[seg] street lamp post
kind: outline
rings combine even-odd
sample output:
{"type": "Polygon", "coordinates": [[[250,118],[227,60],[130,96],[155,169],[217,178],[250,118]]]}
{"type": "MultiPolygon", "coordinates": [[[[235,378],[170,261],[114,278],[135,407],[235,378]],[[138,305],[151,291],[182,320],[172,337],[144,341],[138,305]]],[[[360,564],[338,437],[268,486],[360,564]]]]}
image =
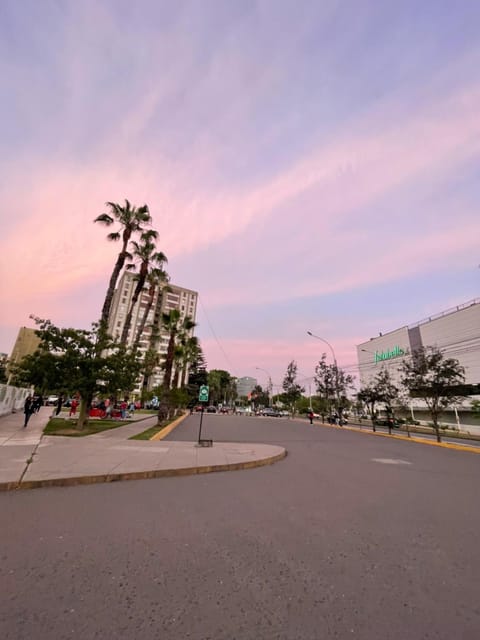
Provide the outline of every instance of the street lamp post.
{"type": "Polygon", "coordinates": [[[273,406],[272,404],[273,400],[272,393],[272,379],[270,373],[266,370],[260,367],[254,367],[258,370],[260,370],[264,372],[268,375],[268,383],[267,394],[268,398],[269,406],[273,406]]]}
{"type": "Polygon", "coordinates": [[[338,367],[335,352],[332,345],[325,339],[319,336],[314,334],[310,331],[306,331],[308,335],[325,343],[330,348],[332,355],[334,363],[335,369],[335,392],[337,407],[337,411],[340,417],[339,399],[338,376],[338,367]]]}

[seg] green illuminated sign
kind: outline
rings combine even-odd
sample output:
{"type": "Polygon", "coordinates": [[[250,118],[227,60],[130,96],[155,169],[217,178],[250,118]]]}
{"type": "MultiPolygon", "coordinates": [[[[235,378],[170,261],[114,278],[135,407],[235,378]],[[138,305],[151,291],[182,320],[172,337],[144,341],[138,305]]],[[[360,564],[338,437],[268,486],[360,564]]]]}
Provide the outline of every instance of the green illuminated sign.
{"type": "Polygon", "coordinates": [[[374,358],[375,363],[382,361],[388,360],[405,355],[405,350],[397,345],[391,349],[384,351],[378,352],[380,351],[375,351],[374,358]]]}
{"type": "Polygon", "coordinates": [[[198,399],[201,402],[208,402],[209,394],[209,389],[208,385],[201,385],[199,390],[199,394],[198,399]]]}

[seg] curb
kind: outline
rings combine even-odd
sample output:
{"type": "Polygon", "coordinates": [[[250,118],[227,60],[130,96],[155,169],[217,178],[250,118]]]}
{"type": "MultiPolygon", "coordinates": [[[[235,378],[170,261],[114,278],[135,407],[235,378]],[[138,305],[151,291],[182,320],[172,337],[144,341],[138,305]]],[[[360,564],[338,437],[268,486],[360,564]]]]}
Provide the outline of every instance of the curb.
{"type": "Polygon", "coordinates": [[[164,439],[168,435],[186,418],[188,414],[184,414],[178,418],[154,435],[148,440],[152,441],[156,441],[164,439]]]}
{"type": "Polygon", "coordinates": [[[471,446],[445,442],[438,442],[422,438],[414,437],[410,437],[403,435],[391,435],[387,433],[368,431],[360,428],[347,426],[341,427],[337,425],[328,425],[322,424],[318,426],[341,429],[348,431],[374,436],[383,437],[392,439],[418,443],[443,448],[480,454],[480,447],[475,447],[471,446]]]}
{"type": "Polygon", "coordinates": [[[172,469],[162,469],[147,471],[112,474],[105,474],[73,477],[71,478],[55,478],[43,480],[37,480],[25,481],[21,483],[16,482],[0,483],[0,491],[7,491],[17,489],[24,490],[49,487],[68,487],[72,486],[114,482],[129,480],[151,479],[163,477],[169,477],[193,475],[225,471],[231,471],[248,469],[270,465],[286,457],[288,452],[284,449],[281,453],[266,458],[244,462],[172,469]]]}

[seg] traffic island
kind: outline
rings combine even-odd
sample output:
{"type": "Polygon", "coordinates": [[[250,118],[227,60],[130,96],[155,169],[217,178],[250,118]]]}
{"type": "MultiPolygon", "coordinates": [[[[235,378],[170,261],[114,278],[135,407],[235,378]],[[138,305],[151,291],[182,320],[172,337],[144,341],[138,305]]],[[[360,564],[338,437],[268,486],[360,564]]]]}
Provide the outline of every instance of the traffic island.
{"type": "Polygon", "coordinates": [[[117,481],[203,474],[224,471],[244,470],[272,464],[284,458],[288,454],[284,448],[272,445],[253,443],[229,443],[215,442],[214,446],[206,448],[198,447],[196,442],[158,442],[97,440],[61,438],[45,436],[21,481],[4,483],[0,488],[4,490],[21,489],[113,482],[117,481]]]}

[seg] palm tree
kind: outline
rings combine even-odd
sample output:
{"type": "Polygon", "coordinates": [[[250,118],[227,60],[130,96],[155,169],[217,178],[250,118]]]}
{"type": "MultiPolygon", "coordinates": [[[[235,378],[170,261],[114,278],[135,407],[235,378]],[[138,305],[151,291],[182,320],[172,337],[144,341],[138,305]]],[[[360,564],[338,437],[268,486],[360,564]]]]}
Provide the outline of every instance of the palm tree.
{"type": "MultiPolygon", "coordinates": [[[[144,312],[139,325],[138,325],[133,347],[134,350],[138,348],[141,337],[145,329],[147,319],[155,300],[155,295],[159,286],[164,283],[168,282],[169,278],[164,270],[156,268],[151,268],[148,274],[146,280],[148,295],[147,305],[145,307],[144,312]]],[[[163,285],[162,291],[172,290],[168,285],[163,285]]]]}
{"type": "MultiPolygon", "coordinates": [[[[167,259],[165,255],[161,252],[156,251],[156,247],[154,243],[158,236],[157,232],[153,230],[149,230],[141,235],[141,242],[131,241],[133,249],[132,258],[139,262],[139,271],[136,277],[136,285],[127,314],[124,324],[120,340],[121,344],[125,345],[127,340],[128,333],[130,329],[133,311],[136,304],[143,290],[149,274],[150,269],[157,269],[166,275],[163,270],[163,266],[167,259]]],[[[136,267],[135,262],[126,265],[126,270],[132,270],[136,267]]]]}
{"type": "Polygon", "coordinates": [[[164,364],[164,374],[163,385],[164,389],[169,389],[171,385],[173,367],[174,365],[177,334],[182,331],[189,332],[195,327],[195,322],[188,316],[185,317],[182,322],[180,310],[176,309],[172,309],[169,313],[162,314],[162,324],[169,334],[169,339],[166,356],[164,364]]]}
{"type": "Polygon", "coordinates": [[[200,348],[200,345],[197,337],[186,334],[182,342],[182,354],[181,371],[180,386],[182,387],[186,385],[187,381],[187,376],[190,365],[197,361],[200,348]]]}
{"type": "Polygon", "coordinates": [[[151,223],[151,217],[148,206],[145,204],[138,208],[134,206],[127,200],[125,200],[125,207],[111,201],[106,203],[111,212],[99,215],[94,221],[105,225],[109,227],[115,222],[120,223],[120,231],[109,233],[106,238],[111,241],[115,241],[122,240],[122,248],[118,256],[113,270],[111,275],[102,310],[100,324],[103,331],[107,330],[109,316],[114,293],[118,278],[128,256],[129,258],[128,245],[134,233],[143,231],[143,225],[147,225],[151,223]]]}

